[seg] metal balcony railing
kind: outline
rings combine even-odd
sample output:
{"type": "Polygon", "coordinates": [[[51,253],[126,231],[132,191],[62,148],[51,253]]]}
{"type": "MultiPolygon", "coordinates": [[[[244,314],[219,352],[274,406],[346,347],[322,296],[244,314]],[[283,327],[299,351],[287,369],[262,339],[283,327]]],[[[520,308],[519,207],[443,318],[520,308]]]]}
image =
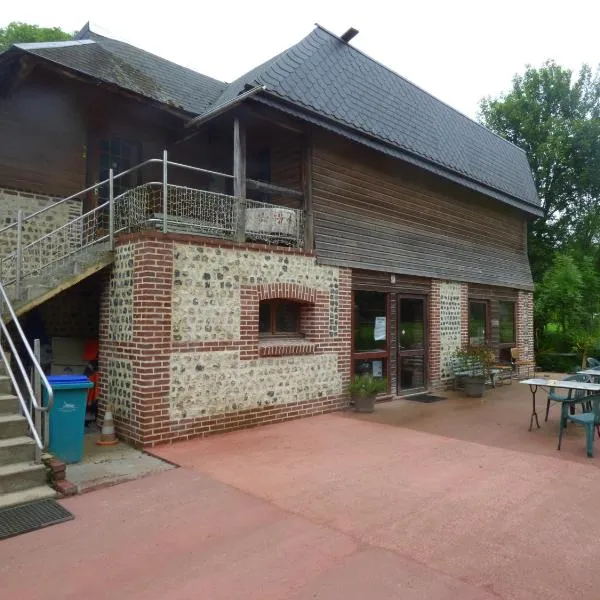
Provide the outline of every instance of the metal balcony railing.
{"type": "Polygon", "coordinates": [[[234,176],[168,161],[166,151],[161,159],[151,159],[114,176],[111,169],[109,178],[26,217],[20,210],[16,222],[0,230],[0,236],[9,234],[16,239],[15,249],[0,260],[0,281],[6,286],[14,286],[14,296],[18,298],[23,278],[42,274],[45,270],[74,256],[88,248],[102,244],[112,250],[116,234],[120,233],[158,229],[164,232],[186,233],[232,240],[239,242],[245,241],[300,248],[304,246],[305,215],[303,210],[286,207],[170,183],[168,177],[170,169],[180,169],[230,179],[234,176]],[[109,199],[104,203],[27,244],[22,243],[24,225],[62,204],[107,187],[109,199]],[[127,175],[151,164],[160,164],[162,168],[162,181],[150,181],[133,187],[115,196],[114,192],[115,182],[127,175]]]}

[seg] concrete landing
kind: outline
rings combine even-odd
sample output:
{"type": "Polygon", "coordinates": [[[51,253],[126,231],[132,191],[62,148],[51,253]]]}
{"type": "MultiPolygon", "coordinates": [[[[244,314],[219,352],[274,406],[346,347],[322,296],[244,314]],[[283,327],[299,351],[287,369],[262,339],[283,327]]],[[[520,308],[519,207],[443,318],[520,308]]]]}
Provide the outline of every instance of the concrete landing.
{"type": "Polygon", "coordinates": [[[89,433],[85,435],[84,458],[82,462],[67,466],[66,476],[68,480],[76,485],[80,493],[136,479],[168,470],[173,469],[173,465],[135,449],[121,442],[115,446],[97,446],[96,441],[101,438],[99,433],[89,433]]]}

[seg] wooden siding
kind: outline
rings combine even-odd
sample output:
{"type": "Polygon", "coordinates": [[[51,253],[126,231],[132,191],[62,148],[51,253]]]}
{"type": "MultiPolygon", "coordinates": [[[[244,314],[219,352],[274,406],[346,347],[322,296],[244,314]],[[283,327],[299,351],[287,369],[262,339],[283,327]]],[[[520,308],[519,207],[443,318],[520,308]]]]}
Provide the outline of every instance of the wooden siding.
{"type": "Polygon", "coordinates": [[[35,68],[32,74],[7,97],[0,98],[0,186],[49,195],[66,196],[85,188],[85,168],[86,126],[74,82],[68,82],[57,85],[56,78],[35,68]]]}
{"type": "Polygon", "coordinates": [[[521,213],[454,184],[448,183],[403,163],[322,132],[315,132],[313,155],[313,205],[315,225],[315,244],[318,257],[323,263],[409,275],[531,289],[531,275],[526,251],[525,218],[521,213]]]}

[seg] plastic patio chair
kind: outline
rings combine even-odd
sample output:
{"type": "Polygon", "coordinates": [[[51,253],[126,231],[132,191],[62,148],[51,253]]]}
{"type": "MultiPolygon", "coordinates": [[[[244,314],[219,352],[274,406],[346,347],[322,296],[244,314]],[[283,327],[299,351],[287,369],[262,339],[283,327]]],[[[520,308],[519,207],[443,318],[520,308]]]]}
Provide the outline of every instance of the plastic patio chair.
{"type": "MultiPolygon", "coordinates": [[[[546,423],[548,419],[550,407],[550,402],[553,401],[562,403],[569,402],[569,403],[573,402],[573,398],[578,399],[582,404],[588,400],[583,390],[571,390],[571,395],[569,398],[569,390],[563,390],[564,393],[557,392],[556,388],[552,387],[548,391],[545,419],[546,423]]],[[[577,381],[584,382],[588,380],[587,376],[578,374],[570,375],[564,378],[563,381],[577,381]]]]}
{"type": "Polygon", "coordinates": [[[595,431],[597,430],[600,437],[600,395],[596,394],[597,395],[587,396],[586,400],[591,407],[591,411],[584,412],[579,414],[571,415],[565,410],[566,406],[565,404],[561,416],[559,435],[558,451],[561,447],[563,431],[566,427],[567,422],[577,423],[585,427],[586,439],[586,449],[588,457],[593,457],[593,446],[595,431]]]}
{"type": "Polygon", "coordinates": [[[589,368],[594,369],[595,369],[600,367],[600,361],[592,357],[588,357],[587,360],[587,364],[589,368]]]}

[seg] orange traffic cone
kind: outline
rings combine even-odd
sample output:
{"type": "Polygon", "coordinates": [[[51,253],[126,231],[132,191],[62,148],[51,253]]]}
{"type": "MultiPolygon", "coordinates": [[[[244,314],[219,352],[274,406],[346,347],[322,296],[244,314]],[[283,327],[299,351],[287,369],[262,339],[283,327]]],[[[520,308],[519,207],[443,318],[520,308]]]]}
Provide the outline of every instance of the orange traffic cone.
{"type": "Polygon", "coordinates": [[[101,438],[96,443],[100,446],[110,446],[115,445],[119,443],[115,435],[114,425],[112,411],[110,410],[106,410],[104,416],[101,432],[101,438]]]}

